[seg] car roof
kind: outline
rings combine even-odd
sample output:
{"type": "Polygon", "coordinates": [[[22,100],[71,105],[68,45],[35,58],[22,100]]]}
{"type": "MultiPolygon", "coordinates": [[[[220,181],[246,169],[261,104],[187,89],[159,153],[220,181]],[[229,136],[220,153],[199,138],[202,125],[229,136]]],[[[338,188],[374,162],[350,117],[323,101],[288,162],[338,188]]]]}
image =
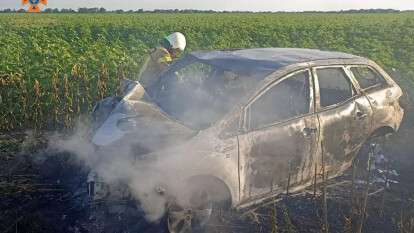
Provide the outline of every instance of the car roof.
{"type": "Polygon", "coordinates": [[[238,74],[244,74],[264,77],[275,71],[287,66],[301,63],[321,60],[340,59],[350,59],[361,58],[361,57],[345,53],[339,52],[325,51],[313,49],[287,48],[256,48],[254,49],[219,50],[209,51],[198,51],[190,53],[190,55],[200,61],[223,69],[232,71],[238,74]]]}

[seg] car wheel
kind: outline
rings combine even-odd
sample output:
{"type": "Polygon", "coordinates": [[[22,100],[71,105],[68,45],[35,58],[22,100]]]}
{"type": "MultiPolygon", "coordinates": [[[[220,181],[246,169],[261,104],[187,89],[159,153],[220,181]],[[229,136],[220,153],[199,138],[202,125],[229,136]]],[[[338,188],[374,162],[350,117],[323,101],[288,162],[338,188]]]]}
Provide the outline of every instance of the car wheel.
{"type": "Polygon", "coordinates": [[[207,225],[221,215],[223,211],[229,210],[230,204],[230,195],[225,191],[221,191],[217,189],[217,186],[211,185],[206,185],[200,182],[199,184],[191,186],[188,199],[187,204],[183,205],[178,204],[175,202],[168,207],[167,220],[168,231],[171,233],[186,233],[203,231],[207,225]],[[217,199],[217,193],[227,193],[217,199]]]}
{"type": "Polygon", "coordinates": [[[379,154],[382,154],[386,140],[389,135],[375,135],[367,140],[363,145],[359,151],[357,156],[354,161],[357,171],[359,171],[360,175],[362,175],[361,180],[365,176],[368,168],[368,160],[370,159],[372,164],[372,161],[376,159],[379,154]],[[369,153],[370,155],[371,152],[373,157],[370,158],[369,153]]]}

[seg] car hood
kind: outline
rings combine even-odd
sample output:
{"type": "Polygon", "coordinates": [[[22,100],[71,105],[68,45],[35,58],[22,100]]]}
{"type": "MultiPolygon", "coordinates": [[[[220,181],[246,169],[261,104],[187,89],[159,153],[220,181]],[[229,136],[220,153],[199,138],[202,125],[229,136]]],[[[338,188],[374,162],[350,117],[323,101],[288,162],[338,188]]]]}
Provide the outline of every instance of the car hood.
{"type": "Polygon", "coordinates": [[[138,147],[142,153],[161,149],[188,139],[196,134],[195,130],[190,129],[171,118],[160,109],[156,104],[152,102],[150,97],[146,94],[145,90],[139,82],[127,80],[123,83],[123,90],[125,94],[119,102],[107,117],[100,127],[99,126],[92,136],[92,143],[98,146],[125,146],[138,147]]]}

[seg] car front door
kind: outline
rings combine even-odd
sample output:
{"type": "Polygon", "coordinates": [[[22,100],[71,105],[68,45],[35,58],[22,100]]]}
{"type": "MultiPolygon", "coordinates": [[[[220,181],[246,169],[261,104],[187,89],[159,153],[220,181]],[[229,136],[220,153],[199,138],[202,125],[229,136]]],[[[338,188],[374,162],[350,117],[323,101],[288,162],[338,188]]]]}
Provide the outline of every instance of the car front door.
{"type": "Polygon", "coordinates": [[[310,70],[302,70],[288,75],[266,88],[245,107],[245,123],[246,133],[239,135],[240,153],[241,200],[244,201],[273,193],[279,193],[286,190],[288,184],[292,189],[297,185],[311,180],[310,176],[314,159],[315,147],[318,137],[318,122],[314,112],[314,103],[312,81],[310,70]]]}
{"type": "MultiPolygon", "coordinates": [[[[350,166],[352,160],[357,153],[361,145],[365,142],[371,127],[372,109],[366,97],[358,92],[344,67],[340,66],[334,67],[319,67],[313,68],[313,73],[315,82],[316,110],[320,125],[320,141],[321,146],[318,151],[318,157],[324,156],[325,169],[328,173],[328,176],[334,176],[340,173],[350,166]]],[[[319,167],[321,167],[322,158],[318,158],[319,167]]]]}

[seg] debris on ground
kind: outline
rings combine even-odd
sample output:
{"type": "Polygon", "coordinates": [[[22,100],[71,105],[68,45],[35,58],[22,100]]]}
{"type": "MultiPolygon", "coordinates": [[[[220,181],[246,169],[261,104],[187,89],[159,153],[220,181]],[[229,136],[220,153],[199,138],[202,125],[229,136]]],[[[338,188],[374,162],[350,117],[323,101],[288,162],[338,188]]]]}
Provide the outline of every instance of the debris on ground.
{"type": "MultiPolygon", "coordinates": [[[[52,153],[45,150],[44,140],[37,140],[31,145],[22,143],[25,139],[25,134],[1,137],[0,178],[0,232],[67,232],[71,233],[125,232],[167,232],[164,219],[156,223],[145,222],[144,214],[137,203],[131,200],[110,203],[106,202],[90,202],[84,180],[87,179],[88,169],[84,167],[70,153],[52,153]],[[26,151],[21,151],[21,145],[25,145],[26,151]]],[[[414,232],[414,197],[413,193],[414,181],[411,170],[407,170],[408,166],[402,166],[397,156],[390,156],[391,151],[385,150],[374,154],[372,161],[372,178],[369,187],[366,218],[363,232],[387,233],[392,232],[414,232]]],[[[261,206],[256,206],[241,212],[223,213],[207,226],[206,232],[222,232],[226,233],[241,232],[320,232],[322,223],[322,204],[320,186],[314,196],[313,186],[304,192],[282,196],[261,206]]],[[[362,178],[352,182],[352,171],[351,169],[342,176],[327,182],[327,197],[329,232],[349,232],[352,217],[351,206],[351,190],[355,190],[354,195],[361,198],[367,184],[362,178]]],[[[360,169],[366,169],[362,165],[360,169]]]]}

